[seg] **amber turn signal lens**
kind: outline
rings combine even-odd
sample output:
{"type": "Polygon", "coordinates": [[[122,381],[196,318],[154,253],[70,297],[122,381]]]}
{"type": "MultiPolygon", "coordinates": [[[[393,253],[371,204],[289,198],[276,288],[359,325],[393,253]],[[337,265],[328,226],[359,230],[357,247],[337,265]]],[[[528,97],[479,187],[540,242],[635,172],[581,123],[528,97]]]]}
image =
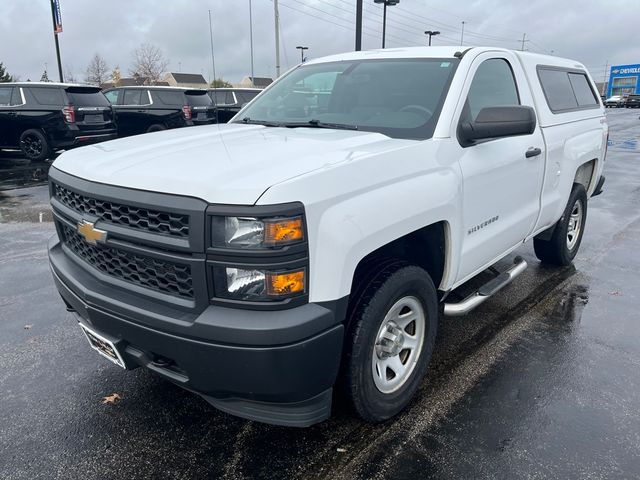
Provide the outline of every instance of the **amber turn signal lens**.
{"type": "Polygon", "coordinates": [[[299,271],[282,273],[267,273],[267,295],[273,297],[286,296],[292,294],[305,292],[305,273],[303,269],[299,271]]]}
{"type": "Polygon", "coordinates": [[[275,246],[291,243],[303,240],[304,236],[302,218],[299,217],[285,219],[265,221],[264,242],[265,245],[275,246]]]}

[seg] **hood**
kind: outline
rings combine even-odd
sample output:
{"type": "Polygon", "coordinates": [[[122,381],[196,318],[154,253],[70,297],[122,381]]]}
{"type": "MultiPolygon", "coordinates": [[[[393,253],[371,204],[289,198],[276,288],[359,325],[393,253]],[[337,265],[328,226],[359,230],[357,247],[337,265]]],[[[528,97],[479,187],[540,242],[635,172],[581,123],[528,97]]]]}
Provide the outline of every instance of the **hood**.
{"type": "Polygon", "coordinates": [[[71,175],[100,183],[143,190],[184,195],[200,198],[211,203],[238,204],[253,204],[271,186],[315,170],[379,150],[400,146],[407,141],[390,139],[382,134],[347,130],[304,128],[271,128],[258,125],[225,124],[183,128],[121,139],[71,150],[62,154],[54,163],[54,167],[71,175]]]}

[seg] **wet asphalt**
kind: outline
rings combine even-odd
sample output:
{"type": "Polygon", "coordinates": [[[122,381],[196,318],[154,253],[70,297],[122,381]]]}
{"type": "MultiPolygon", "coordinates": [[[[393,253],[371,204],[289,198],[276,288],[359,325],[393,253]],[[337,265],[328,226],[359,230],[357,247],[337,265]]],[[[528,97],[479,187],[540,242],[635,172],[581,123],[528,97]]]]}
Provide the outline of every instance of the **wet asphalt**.
{"type": "Polygon", "coordinates": [[[218,412],[201,399],[141,369],[127,373],[98,356],[89,347],[72,316],[67,313],[53,285],[46,259],[46,241],[53,233],[45,184],[47,164],[33,165],[11,153],[0,153],[0,478],[411,478],[640,478],[640,274],[640,121],[635,110],[608,110],[611,139],[605,172],[607,179],[604,193],[590,201],[584,240],[574,266],[560,269],[540,266],[529,244],[516,251],[531,264],[522,276],[467,317],[441,319],[435,355],[417,398],[408,410],[391,421],[374,426],[359,421],[338,399],[331,420],[307,429],[290,429],[249,422],[218,412]],[[114,404],[102,404],[102,398],[117,392],[122,399],[114,404]]]}

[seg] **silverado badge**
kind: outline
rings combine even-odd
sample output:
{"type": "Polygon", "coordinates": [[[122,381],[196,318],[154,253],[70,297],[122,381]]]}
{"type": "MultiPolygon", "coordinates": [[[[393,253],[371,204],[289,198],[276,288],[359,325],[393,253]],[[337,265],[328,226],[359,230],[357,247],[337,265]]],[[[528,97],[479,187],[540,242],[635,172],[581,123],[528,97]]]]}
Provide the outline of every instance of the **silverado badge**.
{"type": "Polygon", "coordinates": [[[94,223],[83,220],[77,224],[77,231],[84,239],[88,243],[95,246],[99,242],[104,242],[107,236],[107,232],[103,230],[97,229],[94,227],[94,223]]]}

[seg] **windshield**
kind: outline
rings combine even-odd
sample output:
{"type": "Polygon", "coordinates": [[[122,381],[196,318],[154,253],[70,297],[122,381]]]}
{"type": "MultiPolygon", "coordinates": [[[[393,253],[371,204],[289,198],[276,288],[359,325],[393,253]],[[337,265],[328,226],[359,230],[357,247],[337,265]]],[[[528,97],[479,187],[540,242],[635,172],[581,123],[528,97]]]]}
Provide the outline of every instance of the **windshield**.
{"type": "Polygon", "coordinates": [[[282,78],[244,109],[234,122],[267,123],[271,126],[320,126],[328,124],[337,128],[341,127],[382,133],[395,138],[420,139],[430,138],[433,134],[439,113],[458,62],[456,58],[446,59],[389,59],[349,61],[303,65],[282,78]]]}

